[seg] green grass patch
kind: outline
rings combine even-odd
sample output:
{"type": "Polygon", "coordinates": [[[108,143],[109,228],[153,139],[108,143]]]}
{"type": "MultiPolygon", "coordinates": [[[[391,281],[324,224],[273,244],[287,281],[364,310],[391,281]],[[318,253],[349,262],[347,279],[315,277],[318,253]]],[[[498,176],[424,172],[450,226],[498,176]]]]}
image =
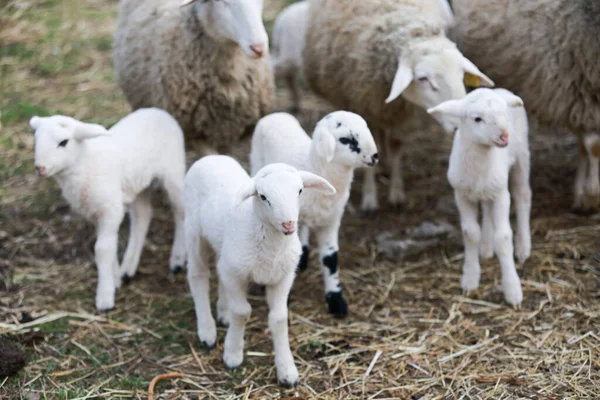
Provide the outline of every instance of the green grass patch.
{"type": "Polygon", "coordinates": [[[25,122],[34,116],[48,116],[52,114],[49,111],[43,108],[25,101],[20,101],[15,103],[9,103],[0,110],[1,114],[1,120],[2,124],[7,124],[15,122],[25,122]]]}

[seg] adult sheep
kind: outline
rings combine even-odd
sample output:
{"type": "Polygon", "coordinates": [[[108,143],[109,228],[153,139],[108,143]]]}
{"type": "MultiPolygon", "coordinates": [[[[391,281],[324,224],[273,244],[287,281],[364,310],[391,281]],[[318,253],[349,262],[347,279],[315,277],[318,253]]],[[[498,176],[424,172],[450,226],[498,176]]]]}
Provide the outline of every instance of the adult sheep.
{"type": "Polygon", "coordinates": [[[568,128],[580,138],[580,156],[575,183],[574,209],[592,210],[597,209],[600,196],[599,167],[600,147],[600,49],[600,3],[596,0],[531,0],[527,1],[509,0],[454,0],[453,7],[456,14],[456,24],[452,32],[460,49],[480,66],[500,85],[514,92],[523,99],[530,113],[541,122],[551,126],[568,128]]]}
{"type": "Polygon", "coordinates": [[[274,97],[274,85],[268,53],[268,38],[261,18],[263,0],[248,0],[121,0],[114,46],[114,62],[119,83],[133,109],[153,106],[163,108],[176,118],[185,133],[186,142],[198,145],[207,144],[221,151],[227,151],[230,145],[246,133],[251,133],[258,119],[269,112],[274,97]]]}
{"type": "MultiPolygon", "coordinates": [[[[477,76],[485,86],[494,86],[492,82],[456,48],[455,44],[446,37],[444,31],[452,19],[447,2],[436,0],[309,0],[309,21],[304,52],[304,72],[312,90],[329,101],[337,108],[355,112],[365,118],[376,137],[389,136],[391,144],[386,148],[380,143],[378,147],[388,152],[391,171],[389,202],[393,205],[401,205],[405,197],[401,173],[401,137],[420,127],[420,121],[415,122],[424,112],[418,108],[428,108],[450,99],[461,98],[467,94],[463,83],[465,72],[477,76]]],[[[366,170],[361,211],[375,211],[378,207],[374,170],[366,170]]]]}

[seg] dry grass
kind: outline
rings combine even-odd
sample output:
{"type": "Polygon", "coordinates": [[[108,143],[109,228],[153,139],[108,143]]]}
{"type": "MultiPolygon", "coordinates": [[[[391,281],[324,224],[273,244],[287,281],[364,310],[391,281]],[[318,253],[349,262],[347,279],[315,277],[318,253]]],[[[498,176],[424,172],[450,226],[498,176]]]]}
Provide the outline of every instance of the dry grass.
{"type": "MultiPolygon", "coordinates": [[[[408,138],[405,176],[409,201],[403,213],[385,209],[371,220],[360,219],[356,211],[360,191],[356,184],[341,235],[341,274],[351,314],[345,320],[332,319],[325,311],[320,273],[313,258],[310,270],[298,277],[290,302],[290,341],[302,377],[298,387],[287,391],[277,386],[270,337],[267,331],[267,309],[262,298],[252,297],[253,313],[246,334],[246,359],[241,369],[227,372],[221,359],[224,330],[220,328],[217,348],[210,353],[200,348],[196,335],[193,305],[184,275],[168,276],[167,262],[173,231],[170,217],[160,198],[155,199],[158,206],[136,280],[118,292],[115,311],[99,315],[94,308],[93,228],[69,212],[54,183],[36,179],[32,173],[32,135],[26,123],[31,114],[60,112],[110,125],[129,112],[112,75],[110,48],[117,1],[101,0],[34,1],[10,1],[0,12],[0,72],[2,125],[0,137],[0,333],[20,342],[30,358],[27,366],[15,377],[0,380],[0,398],[144,398],[151,379],[165,373],[182,373],[182,377],[158,382],[155,392],[163,398],[237,399],[292,398],[512,399],[517,398],[556,399],[600,399],[600,264],[596,258],[600,226],[596,217],[579,217],[568,212],[576,146],[571,136],[535,133],[532,139],[534,204],[532,226],[534,237],[532,258],[518,271],[522,277],[525,301],[520,311],[507,307],[499,290],[499,266],[495,260],[484,265],[481,289],[469,297],[460,296],[461,244],[451,236],[439,246],[403,263],[388,261],[379,256],[374,237],[382,231],[402,233],[426,220],[445,219],[457,227],[457,217],[445,176],[450,139],[434,131],[408,138]]],[[[314,124],[328,108],[308,95],[301,118],[307,128],[314,124]]],[[[271,20],[284,1],[267,3],[267,18],[271,20]]],[[[286,92],[279,90],[278,109],[287,107],[286,92]]],[[[124,247],[127,228],[123,229],[119,246],[124,247]]]]}

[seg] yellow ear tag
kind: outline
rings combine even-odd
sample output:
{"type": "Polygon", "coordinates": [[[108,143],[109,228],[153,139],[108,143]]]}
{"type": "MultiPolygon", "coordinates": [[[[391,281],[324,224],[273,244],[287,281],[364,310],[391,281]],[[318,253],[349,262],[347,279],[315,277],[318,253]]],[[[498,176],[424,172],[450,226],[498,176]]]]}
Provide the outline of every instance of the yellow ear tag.
{"type": "Polygon", "coordinates": [[[465,73],[464,78],[464,82],[465,86],[470,87],[477,88],[481,86],[481,78],[479,77],[469,73],[465,73]]]}

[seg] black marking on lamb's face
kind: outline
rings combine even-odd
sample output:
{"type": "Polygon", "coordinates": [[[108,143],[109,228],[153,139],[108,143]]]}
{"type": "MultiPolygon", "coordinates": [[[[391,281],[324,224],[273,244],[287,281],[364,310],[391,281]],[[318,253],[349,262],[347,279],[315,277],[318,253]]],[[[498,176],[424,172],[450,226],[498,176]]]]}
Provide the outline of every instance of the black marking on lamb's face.
{"type": "Polygon", "coordinates": [[[336,251],[324,257],[322,261],[324,266],[328,268],[330,274],[334,274],[337,272],[338,260],[338,252],[336,251]]]}
{"type": "Polygon", "coordinates": [[[353,136],[349,136],[351,137],[343,137],[339,139],[340,143],[344,145],[348,145],[351,151],[360,154],[361,150],[358,144],[358,143],[357,139],[353,136]]]}

